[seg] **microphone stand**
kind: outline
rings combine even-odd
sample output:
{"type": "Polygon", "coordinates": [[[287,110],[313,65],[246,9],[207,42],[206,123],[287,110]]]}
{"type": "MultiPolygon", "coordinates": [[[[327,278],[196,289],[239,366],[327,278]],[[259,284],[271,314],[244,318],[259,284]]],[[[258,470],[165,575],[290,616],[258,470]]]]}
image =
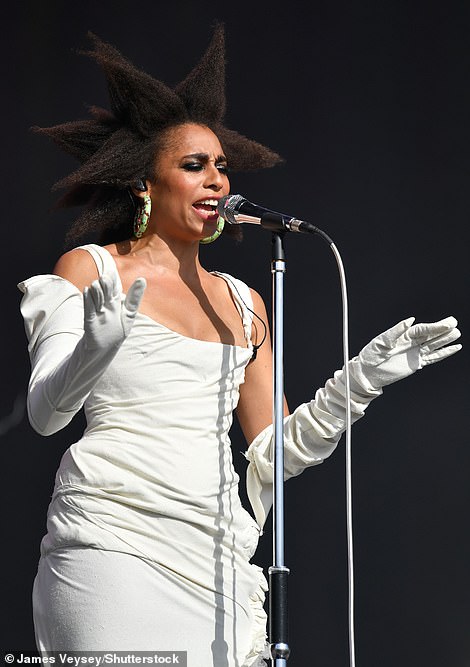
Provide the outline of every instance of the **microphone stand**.
{"type": "Polygon", "coordinates": [[[272,232],[272,257],[271,270],[273,278],[272,285],[273,319],[273,431],[274,453],[273,506],[273,564],[269,569],[269,637],[272,667],[286,667],[290,652],[288,641],[288,608],[287,589],[289,570],[284,561],[284,385],[283,362],[283,341],[284,277],[286,266],[283,239],[286,231],[300,231],[319,234],[331,247],[337,258],[338,265],[342,271],[342,263],[332,240],[325,232],[310,224],[270,211],[264,211],[260,220],[261,225],[272,232]]]}
{"type": "Polygon", "coordinates": [[[283,242],[285,231],[272,231],[272,257],[271,270],[273,278],[272,285],[273,317],[273,422],[274,456],[273,511],[273,564],[269,569],[269,640],[273,667],[286,667],[290,651],[287,641],[287,582],[289,571],[284,562],[284,434],[283,430],[284,412],[283,340],[284,274],[286,270],[283,242]]]}
{"type": "Polygon", "coordinates": [[[286,231],[301,232],[319,234],[331,247],[342,270],[341,261],[331,238],[320,229],[309,223],[252,204],[239,195],[222,198],[218,213],[232,224],[250,223],[259,224],[272,232],[272,255],[271,272],[273,277],[272,286],[273,318],[273,433],[274,451],[273,492],[273,564],[269,569],[269,638],[272,667],[286,667],[290,652],[288,642],[287,583],[290,570],[284,563],[284,389],[283,362],[283,324],[285,256],[283,244],[283,239],[286,231]]]}

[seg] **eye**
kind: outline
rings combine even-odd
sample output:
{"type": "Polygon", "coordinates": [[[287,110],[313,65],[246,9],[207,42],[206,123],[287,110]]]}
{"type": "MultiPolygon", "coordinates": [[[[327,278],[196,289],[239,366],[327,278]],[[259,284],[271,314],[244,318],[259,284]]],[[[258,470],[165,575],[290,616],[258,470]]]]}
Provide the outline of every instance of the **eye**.
{"type": "Polygon", "coordinates": [[[201,163],[197,162],[190,162],[188,163],[184,163],[182,166],[183,169],[188,171],[192,171],[197,172],[195,171],[200,171],[203,169],[203,165],[201,163]]]}
{"type": "Polygon", "coordinates": [[[217,169],[223,174],[228,174],[229,170],[227,164],[223,163],[217,165],[217,169]]]}

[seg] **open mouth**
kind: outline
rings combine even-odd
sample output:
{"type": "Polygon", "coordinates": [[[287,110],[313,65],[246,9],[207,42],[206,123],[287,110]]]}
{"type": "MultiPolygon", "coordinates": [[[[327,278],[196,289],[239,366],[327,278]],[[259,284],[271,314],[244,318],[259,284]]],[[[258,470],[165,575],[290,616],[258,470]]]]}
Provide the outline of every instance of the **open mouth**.
{"type": "Polygon", "coordinates": [[[218,216],[217,207],[218,203],[218,199],[204,199],[196,202],[192,205],[199,215],[204,221],[211,220],[217,220],[218,216]]]}

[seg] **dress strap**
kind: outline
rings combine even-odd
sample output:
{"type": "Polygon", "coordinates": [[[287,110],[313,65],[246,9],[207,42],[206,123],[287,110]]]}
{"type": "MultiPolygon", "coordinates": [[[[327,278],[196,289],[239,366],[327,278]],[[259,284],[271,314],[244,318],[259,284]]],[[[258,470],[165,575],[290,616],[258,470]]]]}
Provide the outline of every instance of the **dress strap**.
{"type": "Polygon", "coordinates": [[[212,271],[211,273],[224,279],[226,282],[231,292],[238,310],[242,319],[246,341],[249,348],[252,349],[252,342],[251,338],[252,334],[253,308],[253,301],[249,287],[242,281],[228,274],[216,271],[212,271]]]}
{"type": "Polygon", "coordinates": [[[116,277],[121,293],[122,291],[122,285],[115,261],[111,253],[103,247],[96,244],[88,244],[77,247],[90,253],[95,262],[100,277],[104,273],[108,273],[116,277]]]}

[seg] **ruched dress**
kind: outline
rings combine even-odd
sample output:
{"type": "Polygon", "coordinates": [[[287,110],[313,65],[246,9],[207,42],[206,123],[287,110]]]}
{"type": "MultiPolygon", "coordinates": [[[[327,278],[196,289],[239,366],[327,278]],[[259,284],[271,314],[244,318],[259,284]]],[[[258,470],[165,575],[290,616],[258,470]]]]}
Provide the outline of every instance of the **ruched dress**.
{"type": "MultiPolygon", "coordinates": [[[[187,650],[189,667],[264,667],[266,614],[263,609],[266,581],[260,568],[250,563],[260,532],[259,525],[241,505],[238,490],[239,478],[233,467],[229,433],[246,367],[252,357],[250,295],[247,285],[225,274],[217,274],[227,282],[244,324],[246,347],[191,339],[173,331],[138,312],[131,332],[84,402],[87,425],[83,436],[66,450],[57,471],[33,594],[36,641],[40,650],[187,650]]],[[[37,354],[44,339],[65,335],[77,340],[83,335],[83,301],[81,292],[66,280],[54,275],[37,275],[18,285],[24,294],[21,306],[32,355],[37,354]]],[[[93,244],[84,247],[94,257],[100,276],[103,272],[118,273],[114,259],[106,249],[93,244]]]]}

